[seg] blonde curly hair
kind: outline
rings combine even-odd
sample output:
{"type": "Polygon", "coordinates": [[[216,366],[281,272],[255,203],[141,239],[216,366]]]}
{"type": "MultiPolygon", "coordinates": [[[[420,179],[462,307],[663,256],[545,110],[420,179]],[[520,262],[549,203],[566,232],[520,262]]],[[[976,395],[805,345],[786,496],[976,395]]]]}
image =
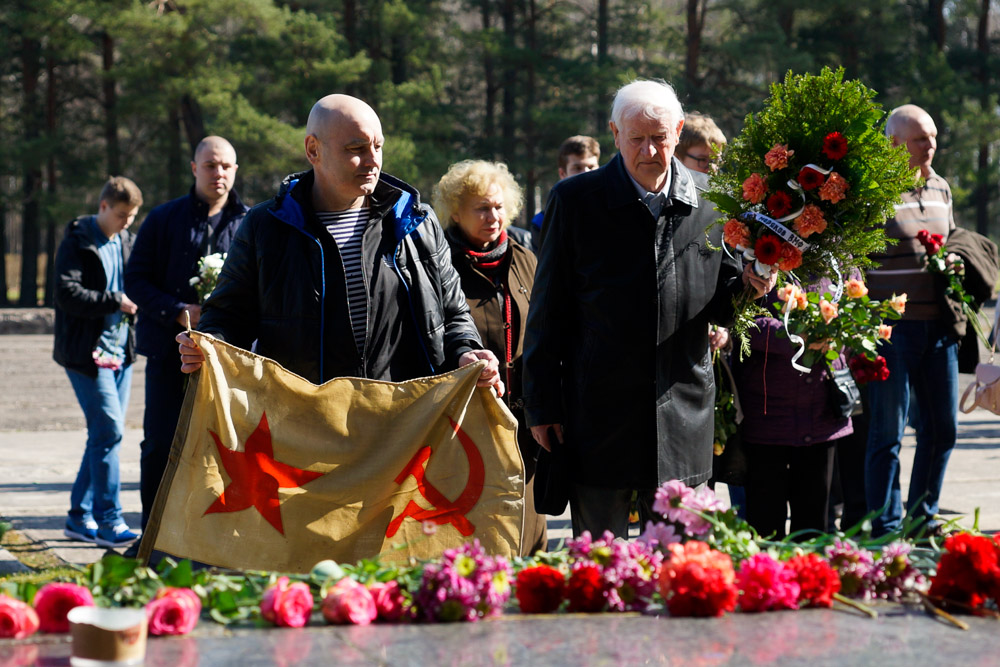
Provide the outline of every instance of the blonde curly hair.
{"type": "Polygon", "coordinates": [[[453,164],[433,189],[432,198],[433,206],[438,215],[442,227],[447,228],[455,223],[454,217],[466,196],[484,196],[493,184],[498,185],[502,191],[506,216],[503,227],[508,226],[519,214],[523,205],[523,193],[505,163],[469,159],[453,164]]]}

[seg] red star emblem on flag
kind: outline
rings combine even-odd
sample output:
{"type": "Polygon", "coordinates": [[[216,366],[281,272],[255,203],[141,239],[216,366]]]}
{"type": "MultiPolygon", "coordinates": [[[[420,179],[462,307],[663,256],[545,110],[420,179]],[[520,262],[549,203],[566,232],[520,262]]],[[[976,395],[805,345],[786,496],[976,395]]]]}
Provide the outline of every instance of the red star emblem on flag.
{"type": "Polygon", "coordinates": [[[204,513],[235,512],[254,507],[280,534],[284,535],[278,489],[299,487],[325,474],[300,469],[278,461],[274,458],[271,436],[266,414],[263,413],[258,426],[246,441],[244,452],[227,449],[215,432],[209,431],[214,440],[224,468],[231,480],[222,493],[204,513]]]}

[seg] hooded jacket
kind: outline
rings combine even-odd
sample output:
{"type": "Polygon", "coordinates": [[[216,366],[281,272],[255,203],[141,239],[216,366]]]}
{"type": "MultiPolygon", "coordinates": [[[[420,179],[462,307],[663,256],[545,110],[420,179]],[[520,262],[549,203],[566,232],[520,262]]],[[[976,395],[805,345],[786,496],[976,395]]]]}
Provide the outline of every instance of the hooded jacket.
{"type": "Polygon", "coordinates": [[[363,350],[358,350],[351,326],[344,268],[336,242],[317,219],[310,203],[314,176],[312,170],[286,177],[276,197],[252,208],[235,236],[215,290],[207,300],[198,329],[245,349],[252,348],[316,385],[336,377],[359,377],[395,381],[402,381],[455,369],[462,353],[482,346],[450,259],[450,249],[431,209],[420,203],[418,191],[383,172],[370,199],[371,216],[362,236],[362,263],[368,298],[368,326],[363,350]]]}
{"type": "Polygon", "coordinates": [[[711,476],[714,411],[714,381],[708,342],[709,323],[726,324],[732,317],[734,295],[742,289],[739,266],[722,252],[718,214],[698,194],[706,185],[703,174],[693,174],[673,158],[671,187],[659,218],[655,220],[630,181],[620,153],[603,167],[559,182],[551,192],[545,213],[541,245],[525,336],[523,392],[528,425],[563,424],[572,479],[581,484],[613,488],[650,489],[673,478],[695,485],[711,476]]]}
{"type": "MultiPolygon", "coordinates": [[[[91,377],[97,377],[97,367],[93,359],[93,352],[105,327],[105,317],[121,309],[123,292],[107,290],[107,276],[101,258],[85,224],[92,216],[85,216],[69,222],[57,253],[55,267],[56,282],[55,299],[55,329],[53,359],[60,365],[83,373],[91,377]]],[[[118,233],[121,241],[123,267],[128,262],[132,250],[134,237],[125,229],[118,233]]],[[[125,366],[134,362],[135,342],[135,329],[130,320],[125,350],[125,366]]]]}

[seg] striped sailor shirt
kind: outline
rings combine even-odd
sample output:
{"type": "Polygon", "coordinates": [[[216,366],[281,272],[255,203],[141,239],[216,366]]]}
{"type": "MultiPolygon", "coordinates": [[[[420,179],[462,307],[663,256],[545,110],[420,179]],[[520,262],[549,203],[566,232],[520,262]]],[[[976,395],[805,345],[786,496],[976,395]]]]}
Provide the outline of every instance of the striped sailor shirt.
{"type": "Polygon", "coordinates": [[[924,265],[926,252],[915,236],[924,229],[947,238],[955,227],[952,208],[952,196],[949,184],[932,170],[924,185],[902,194],[903,203],[896,205],[895,216],[886,222],[886,236],[900,240],[897,244],[888,246],[884,253],[872,255],[878,266],[867,273],[871,299],[883,300],[894,294],[906,293],[908,298],[903,320],[932,320],[940,317],[939,294],[941,287],[936,276],[927,271],[924,265]]]}
{"type": "Polygon", "coordinates": [[[359,352],[363,356],[368,322],[368,299],[362,267],[362,244],[363,234],[370,217],[370,208],[365,207],[343,211],[315,213],[318,219],[336,241],[344,267],[351,324],[354,337],[359,352]]]}

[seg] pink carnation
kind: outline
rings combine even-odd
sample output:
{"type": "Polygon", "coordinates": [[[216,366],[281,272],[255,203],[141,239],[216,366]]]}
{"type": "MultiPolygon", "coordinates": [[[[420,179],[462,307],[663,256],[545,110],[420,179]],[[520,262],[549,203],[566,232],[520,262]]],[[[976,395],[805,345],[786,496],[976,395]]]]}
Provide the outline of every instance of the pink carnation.
{"type": "Polygon", "coordinates": [[[290,584],[287,575],[279,578],[275,584],[266,590],[260,604],[261,614],[263,618],[280,627],[303,627],[309,620],[313,606],[313,600],[312,595],[307,584],[300,582],[290,584]]]}
{"type": "Polygon", "coordinates": [[[146,605],[149,633],[154,636],[169,635],[183,635],[189,633],[197,624],[201,610],[201,602],[198,596],[189,588],[180,588],[166,587],[160,589],[153,600],[146,605]]]}
{"type": "Polygon", "coordinates": [[[368,625],[377,618],[376,604],[371,592],[363,585],[352,579],[345,577],[331,588],[322,602],[321,609],[324,617],[328,623],[338,624],[368,625]]]}
{"type": "Polygon", "coordinates": [[[800,590],[796,570],[764,553],[759,553],[744,561],[736,575],[736,584],[741,591],[740,606],[744,612],[754,612],[787,609],[797,609],[800,590]]]}
{"type": "Polygon", "coordinates": [[[764,160],[766,165],[773,171],[786,168],[788,164],[788,158],[794,155],[795,150],[789,150],[786,144],[775,144],[765,155],[764,160]]]}
{"type": "Polygon", "coordinates": [[[22,639],[35,633],[39,627],[39,617],[33,608],[24,602],[8,596],[0,594],[0,638],[13,639],[22,639]]]}
{"type": "Polygon", "coordinates": [[[754,173],[743,182],[743,198],[754,204],[759,204],[764,198],[767,192],[767,184],[764,178],[760,174],[754,173]]]}
{"type": "Polygon", "coordinates": [[[39,618],[39,627],[42,632],[55,633],[65,633],[69,631],[69,622],[66,617],[69,611],[78,606],[94,606],[94,601],[89,589],[80,585],[69,583],[49,583],[42,587],[36,594],[34,601],[35,610],[39,618]]]}

